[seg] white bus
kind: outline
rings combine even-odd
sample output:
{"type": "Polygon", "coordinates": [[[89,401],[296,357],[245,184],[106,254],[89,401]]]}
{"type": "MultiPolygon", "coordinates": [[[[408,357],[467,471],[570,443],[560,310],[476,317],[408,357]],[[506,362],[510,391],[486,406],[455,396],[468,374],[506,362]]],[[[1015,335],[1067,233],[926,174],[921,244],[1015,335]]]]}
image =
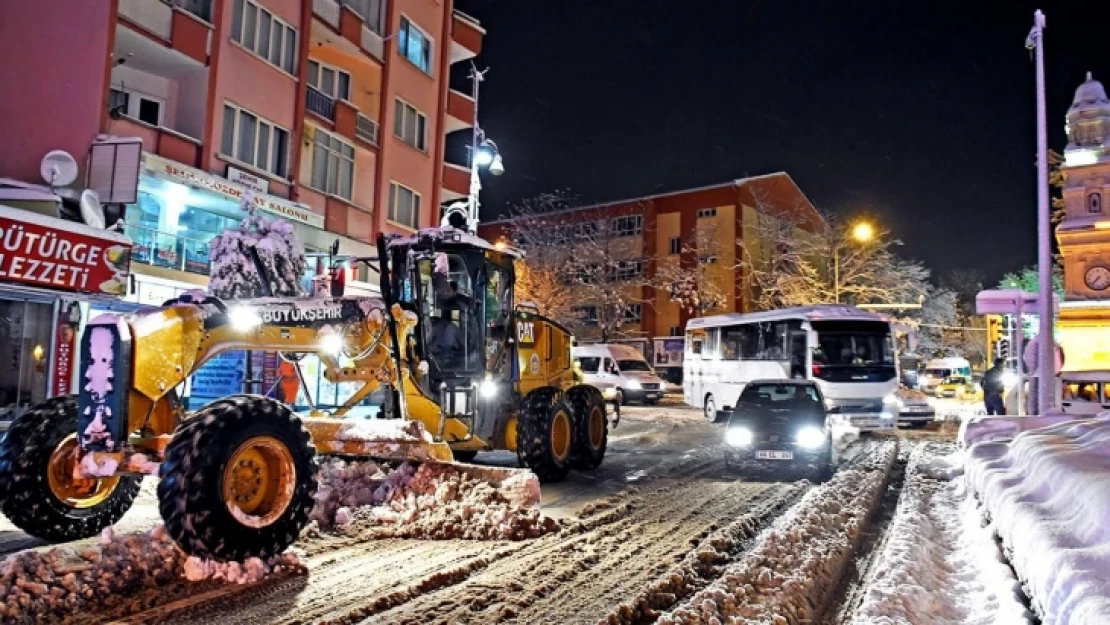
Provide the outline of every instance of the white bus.
{"type": "Polygon", "coordinates": [[[683,383],[684,399],[687,404],[702,409],[708,420],[715,421],[729,413],[747,382],[759,379],[811,379],[818,383],[827,403],[862,431],[893,429],[896,423],[898,376],[891,324],[885,316],[842,305],[821,305],[747,314],[732,313],[692,319],[687,323],[683,383]]]}

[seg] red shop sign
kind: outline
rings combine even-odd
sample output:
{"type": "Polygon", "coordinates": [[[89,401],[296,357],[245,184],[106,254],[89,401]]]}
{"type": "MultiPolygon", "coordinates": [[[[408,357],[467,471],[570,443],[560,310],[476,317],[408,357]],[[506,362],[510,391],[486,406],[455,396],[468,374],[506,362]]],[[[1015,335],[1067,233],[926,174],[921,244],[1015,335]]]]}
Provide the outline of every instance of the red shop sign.
{"type": "Polygon", "coordinates": [[[54,382],[53,397],[64,396],[71,394],[71,386],[73,357],[76,344],[76,332],[73,326],[65,319],[60,319],[57,328],[56,340],[54,352],[54,382]]]}
{"type": "Polygon", "coordinates": [[[59,290],[107,294],[119,296],[126,294],[132,244],[128,238],[112,232],[90,228],[85,225],[0,206],[0,282],[13,282],[59,290]]]}

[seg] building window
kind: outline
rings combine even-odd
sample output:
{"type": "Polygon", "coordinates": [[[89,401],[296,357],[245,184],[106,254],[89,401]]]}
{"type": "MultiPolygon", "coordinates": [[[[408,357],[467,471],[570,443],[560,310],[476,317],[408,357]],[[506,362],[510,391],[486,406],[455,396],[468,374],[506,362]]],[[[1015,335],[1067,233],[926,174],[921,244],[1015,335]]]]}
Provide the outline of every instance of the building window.
{"type": "Polygon", "coordinates": [[[343,70],[320,63],[314,60],[309,60],[307,74],[307,80],[309,85],[318,91],[334,99],[350,100],[350,92],[351,78],[349,73],[343,70]]]}
{"type": "Polygon", "coordinates": [[[697,218],[708,218],[715,217],[717,213],[717,208],[707,208],[705,209],[699,209],[697,212],[697,218]]]}
{"type": "Polygon", "coordinates": [[[671,237],[670,240],[670,255],[677,255],[681,253],[681,237],[671,237]]]}
{"type": "Polygon", "coordinates": [[[432,40],[406,17],[402,15],[398,37],[399,51],[401,55],[424,72],[431,75],[431,56],[432,40]]]}
{"type": "Polygon", "coordinates": [[[354,168],[354,146],[327,132],[317,129],[315,133],[311,181],[310,186],[322,192],[348,200],[352,199],[354,168]]]}
{"type": "Polygon", "coordinates": [[[630,304],[625,307],[623,317],[623,324],[640,324],[642,321],[642,304],[630,304]]]}
{"type": "Polygon", "coordinates": [[[714,255],[705,256],[699,257],[699,262],[703,265],[712,264],[716,264],[718,261],[718,257],[714,255]]]}
{"type": "Polygon", "coordinates": [[[221,154],[273,174],[283,179],[287,178],[287,159],[288,131],[246,110],[225,103],[221,143],[221,154]]]}
{"type": "Polygon", "coordinates": [[[393,222],[406,227],[414,229],[418,228],[421,196],[411,189],[392,181],[390,187],[388,214],[388,219],[393,222]]]}
{"type": "Polygon", "coordinates": [[[633,236],[638,235],[642,233],[642,215],[632,215],[628,216],[614,218],[612,221],[610,234],[614,237],[633,236]]]}
{"type": "Polygon", "coordinates": [[[111,88],[109,95],[109,110],[119,110],[123,115],[153,126],[161,126],[163,122],[164,100],[156,97],[129,90],[111,88]]]}
{"type": "Polygon", "coordinates": [[[669,330],[669,336],[676,337],[682,336],[682,331],[680,326],[671,326],[669,330]]]}
{"type": "Polygon", "coordinates": [[[1101,193],[1097,192],[1093,192],[1087,195],[1087,202],[1088,212],[1092,214],[1102,214],[1101,193]]]}
{"type": "Polygon", "coordinates": [[[231,39],[271,64],[290,74],[295,74],[296,50],[296,32],[294,28],[277,18],[269,11],[250,0],[233,0],[231,31],[231,39]]]}
{"type": "Polygon", "coordinates": [[[614,273],[614,279],[617,281],[626,281],[641,277],[643,273],[644,265],[644,260],[632,260],[630,261],[619,261],[616,266],[614,273]]]}
{"type": "Polygon", "coordinates": [[[405,143],[422,151],[426,151],[426,117],[409,104],[397,98],[395,102],[395,111],[394,134],[405,143]]]}
{"type": "Polygon", "coordinates": [[[586,324],[596,324],[598,319],[596,306],[578,306],[571,309],[573,317],[586,324]]]}

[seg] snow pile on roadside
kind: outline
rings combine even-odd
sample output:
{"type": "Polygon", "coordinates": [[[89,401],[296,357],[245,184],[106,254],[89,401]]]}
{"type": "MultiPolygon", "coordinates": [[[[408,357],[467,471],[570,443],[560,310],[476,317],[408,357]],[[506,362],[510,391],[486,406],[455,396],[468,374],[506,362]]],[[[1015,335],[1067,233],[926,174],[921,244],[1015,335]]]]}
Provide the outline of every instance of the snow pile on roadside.
{"type": "Polygon", "coordinates": [[[983,524],[981,515],[973,500],[965,497],[959,481],[948,481],[957,474],[951,456],[941,454],[952,449],[950,445],[922,445],[911,454],[902,493],[885,542],[860,605],[855,612],[851,625],[887,625],[893,623],[912,625],[992,625],[996,623],[1015,625],[1033,622],[1022,602],[1020,586],[996,545],[992,528],[983,524]]]}
{"type": "Polygon", "coordinates": [[[967,481],[988,512],[1013,564],[1043,622],[1091,625],[1110,623],[1110,596],[1106,580],[1110,578],[1110,526],[1107,522],[1110,506],[1110,419],[1101,418],[1059,423],[1042,429],[1023,432],[1009,443],[987,442],[971,446],[967,452],[967,481]]]}
{"type": "Polygon", "coordinates": [[[883,461],[877,471],[856,464],[839,470],[830,482],[813,489],[759,537],[750,552],[742,559],[727,567],[719,579],[674,610],[661,616],[657,622],[661,625],[736,622],[795,623],[813,619],[837,584],[851,558],[868,518],[881,498],[887,476],[897,453],[896,445],[890,443],[880,451],[883,461]]]}
{"type": "Polygon", "coordinates": [[[316,497],[318,503],[309,517],[321,528],[339,527],[344,534],[358,534],[368,537],[408,537],[437,539],[518,540],[537,537],[560,529],[556,521],[540,513],[534,479],[522,472],[518,479],[511,478],[498,486],[448,464],[425,463],[417,467],[407,462],[396,467],[383,463],[331,459],[322,461],[321,485],[316,497]]]}
{"type": "Polygon", "coordinates": [[[241,563],[233,561],[225,562],[201,559],[191,555],[184,563],[184,575],[187,580],[196,582],[205,580],[222,581],[235,584],[245,584],[257,582],[274,573],[304,571],[299,559],[295,554],[287,552],[264,561],[254,556],[241,563]]]}

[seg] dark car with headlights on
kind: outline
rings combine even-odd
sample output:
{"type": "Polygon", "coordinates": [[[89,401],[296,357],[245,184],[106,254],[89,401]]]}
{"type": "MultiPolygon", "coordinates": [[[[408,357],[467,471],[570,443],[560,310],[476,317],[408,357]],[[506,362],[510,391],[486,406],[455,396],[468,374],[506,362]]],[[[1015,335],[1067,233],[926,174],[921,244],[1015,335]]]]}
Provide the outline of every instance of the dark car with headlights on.
{"type": "Polygon", "coordinates": [[[732,412],[726,430],[726,468],[733,469],[761,466],[811,470],[823,478],[832,472],[832,437],[827,421],[827,411],[821,391],[814,382],[803,380],[758,380],[746,384],[732,412]]]}

